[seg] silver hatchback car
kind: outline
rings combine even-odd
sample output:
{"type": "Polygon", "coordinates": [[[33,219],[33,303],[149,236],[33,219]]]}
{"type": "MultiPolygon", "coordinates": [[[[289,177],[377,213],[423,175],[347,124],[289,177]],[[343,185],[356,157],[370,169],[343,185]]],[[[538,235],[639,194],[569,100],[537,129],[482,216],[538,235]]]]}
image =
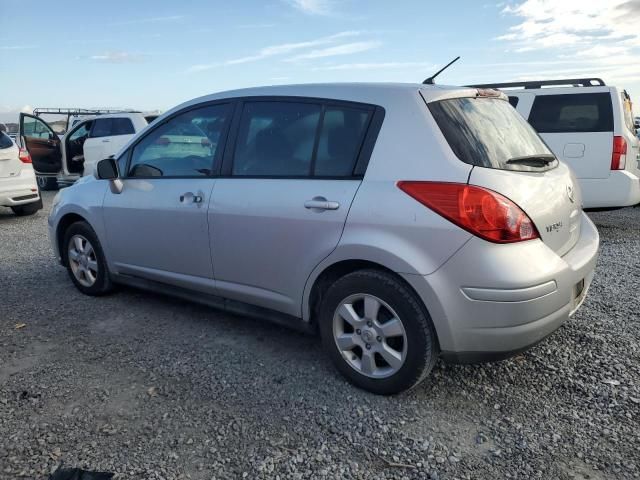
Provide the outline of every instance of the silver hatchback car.
{"type": "Polygon", "coordinates": [[[563,324],[584,300],[594,272],[599,243],[598,231],[582,211],[580,191],[569,168],[561,163],[501,93],[491,90],[406,84],[327,84],[255,88],[216,94],[192,100],[169,111],[135,137],[115,157],[99,162],[94,177],[87,177],[57,194],[49,220],[51,243],[75,285],[87,295],[105,294],[115,282],[152,290],[310,330],[319,330],[327,351],[341,373],[355,385],[376,393],[391,394],[414,387],[429,373],[439,355],[448,362],[472,362],[505,358],[538,342],[563,324]]]}

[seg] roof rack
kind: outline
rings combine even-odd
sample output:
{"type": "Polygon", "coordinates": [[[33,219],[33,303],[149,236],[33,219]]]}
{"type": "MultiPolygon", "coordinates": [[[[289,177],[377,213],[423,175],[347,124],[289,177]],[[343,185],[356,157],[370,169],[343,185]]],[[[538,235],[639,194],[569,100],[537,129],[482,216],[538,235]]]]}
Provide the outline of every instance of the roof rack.
{"type": "Polygon", "coordinates": [[[33,114],[37,116],[44,114],[74,115],[97,115],[115,113],[137,113],[137,111],[125,109],[94,109],[72,108],[46,108],[38,107],[33,110],[33,114]]]}
{"type": "Polygon", "coordinates": [[[578,86],[582,87],[599,86],[606,86],[603,80],[599,78],[575,78],[573,79],[541,80],[537,81],[524,81],[520,82],[498,83],[467,85],[468,87],[477,88],[513,88],[536,89],[541,88],[544,86],[578,86]]]}

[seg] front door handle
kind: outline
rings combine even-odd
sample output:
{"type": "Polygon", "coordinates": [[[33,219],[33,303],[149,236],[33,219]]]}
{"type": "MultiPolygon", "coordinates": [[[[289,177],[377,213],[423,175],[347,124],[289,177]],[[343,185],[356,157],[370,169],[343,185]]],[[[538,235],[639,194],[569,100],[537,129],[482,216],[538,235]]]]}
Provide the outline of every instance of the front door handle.
{"type": "Polygon", "coordinates": [[[339,202],[333,201],[329,201],[323,197],[315,197],[311,200],[309,200],[304,203],[305,208],[317,211],[332,210],[337,210],[340,206],[339,202]]]}
{"type": "Polygon", "coordinates": [[[182,195],[180,195],[179,199],[181,203],[192,203],[199,204],[203,202],[203,196],[201,195],[196,195],[191,192],[187,192],[182,195]]]}
{"type": "Polygon", "coordinates": [[[108,139],[103,139],[102,142],[104,143],[108,143],[111,141],[108,139]]]}

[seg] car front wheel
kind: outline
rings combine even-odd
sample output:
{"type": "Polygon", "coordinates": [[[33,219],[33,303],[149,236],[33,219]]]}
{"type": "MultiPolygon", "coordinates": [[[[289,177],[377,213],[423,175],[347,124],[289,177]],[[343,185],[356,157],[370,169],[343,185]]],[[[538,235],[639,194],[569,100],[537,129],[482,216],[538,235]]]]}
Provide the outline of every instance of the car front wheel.
{"type": "Polygon", "coordinates": [[[377,394],[395,394],[411,388],[420,383],[432,369],[438,354],[437,338],[430,317],[413,291],[393,274],[376,270],[362,270],[348,274],[337,281],[328,289],[321,305],[319,323],[323,343],[338,370],[352,383],[359,387],[377,394]]]}
{"type": "Polygon", "coordinates": [[[74,284],[82,293],[93,296],[103,295],[111,291],[113,287],[100,243],[93,229],[86,222],[76,222],[66,230],[63,242],[63,250],[65,257],[65,261],[69,275],[74,284]]]}

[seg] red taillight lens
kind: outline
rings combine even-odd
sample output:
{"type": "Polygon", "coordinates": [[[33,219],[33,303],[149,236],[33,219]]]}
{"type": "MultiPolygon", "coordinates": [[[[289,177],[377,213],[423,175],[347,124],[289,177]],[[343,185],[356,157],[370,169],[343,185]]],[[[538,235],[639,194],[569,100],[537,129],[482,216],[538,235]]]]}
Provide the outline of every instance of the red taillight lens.
{"type": "Polygon", "coordinates": [[[22,163],[26,163],[31,164],[32,160],[30,155],[28,151],[24,148],[19,148],[19,158],[22,163]]]}
{"type": "Polygon", "coordinates": [[[613,141],[613,150],[611,164],[611,170],[624,170],[626,165],[627,143],[624,137],[618,136],[614,136],[613,141]]]}
{"type": "Polygon", "coordinates": [[[429,182],[400,181],[397,186],[403,191],[421,203],[460,227],[486,240],[497,243],[511,243],[539,238],[538,232],[532,221],[517,205],[507,198],[493,191],[479,187],[465,184],[429,182]]]}

